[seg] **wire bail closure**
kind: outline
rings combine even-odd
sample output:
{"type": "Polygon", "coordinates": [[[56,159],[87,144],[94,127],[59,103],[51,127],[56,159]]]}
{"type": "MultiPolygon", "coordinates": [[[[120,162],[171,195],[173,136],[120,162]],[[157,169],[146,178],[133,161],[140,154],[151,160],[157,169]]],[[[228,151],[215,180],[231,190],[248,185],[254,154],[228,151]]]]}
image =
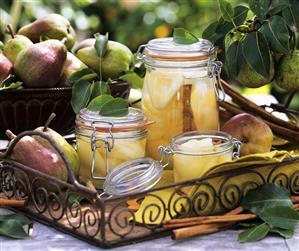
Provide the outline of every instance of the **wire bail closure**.
{"type": "Polygon", "coordinates": [[[109,154],[113,148],[114,146],[114,139],[112,131],[114,124],[113,122],[104,120],[99,120],[101,121],[94,121],[91,123],[93,130],[93,131],[90,138],[92,152],[93,152],[92,156],[91,171],[91,175],[92,179],[99,180],[105,180],[110,171],[109,160],[109,154]],[[106,157],[105,161],[106,165],[106,176],[96,176],[95,173],[95,167],[96,149],[100,149],[101,148],[105,148],[106,153],[106,157]],[[98,139],[96,136],[96,128],[95,123],[105,123],[109,125],[109,136],[103,139],[98,139]],[[105,145],[103,146],[96,143],[100,141],[105,145]]]}
{"type": "Polygon", "coordinates": [[[234,148],[232,156],[233,159],[236,159],[240,157],[240,148],[242,143],[238,140],[235,138],[232,139],[232,140],[234,148]]]}

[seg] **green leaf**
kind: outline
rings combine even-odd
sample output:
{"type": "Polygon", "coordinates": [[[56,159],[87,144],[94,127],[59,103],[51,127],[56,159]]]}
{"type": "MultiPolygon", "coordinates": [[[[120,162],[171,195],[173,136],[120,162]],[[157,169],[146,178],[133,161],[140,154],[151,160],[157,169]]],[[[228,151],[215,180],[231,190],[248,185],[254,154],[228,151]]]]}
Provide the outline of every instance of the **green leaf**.
{"type": "Polygon", "coordinates": [[[8,84],[10,85],[5,85],[0,87],[0,91],[4,90],[13,89],[18,89],[22,87],[23,83],[24,82],[21,82],[17,81],[19,82],[8,84]]]}
{"type": "Polygon", "coordinates": [[[216,29],[219,24],[217,20],[216,22],[214,22],[208,25],[208,27],[204,30],[202,34],[202,38],[206,39],[213,43],[215,43],[216,39],[216,29]]]}
{"type": "Polygon", "coordinates": [[[242,57],[241,46],[239,41],[236,41],[230,45],[227,50],[226,55],[226,61],[229,73],[229,75],[233,78],[237,77],[240,67],[239,61],[238,58],[240,53],[242,57]]]}
{"type": "Polygon", "coordinates": [[[289,0],[271,0],[271,3],[269,9],[267,13],[267,15],[272,16],[281,12],[286,8],[290,6],[289,0]]]}
{"type": "Polygon", "coordinates": [[[22,214],[20,213],[18,213],[16,214],[0,215],[0,222],[6,221],[9,220],[14,220],[16,221],[23,226],[32,223],[32,221],[28,218],[22,214]]]}
{"type": "Polygon", "coordinates": [[[138,88],[136,89],[140,88],[140,90],[143,86],[143,78],[142,78],[139,76],[134,72],[127,72],[126,74],[119,77],[119,79],[126,81],[130,83],[132,88],[138,88]]]}
{"type": "Polygon", "coordinates": [[[81,202],[84,198],[79,195],[79,194],[70,194],[68,197],[68,203],[72,204],[76,202],[81,202]]]}
{"type": "Polygon", "coordinates": [[[15,220],[11,219],[8,219],[10,220],[0,222],[0,235],[5,236],[16,239],[24,239],[29,237],[27,233],[24,231],[23,227],[20,223],[15,220]]]}
{"type": "Polygon", "coordinates": [[[275,184],[269,183],[252,190],[249,191],[244,197],[241,202],[241,206],[242,206],[253,213],[257,214],[255,215],[260,215],[260,214],[265,208],[279,206],[292,207],[292,202],[289,198],[290,196],[290,192],[286,189],[275,184]]]}
{"type": "Polygon", "coordinates": [[[99,96],[91,100],[92,101],[88,104],[87,109],[91,111],[100,111],[102,109],[103,105],[110,101],[112,101],[114,98],[110,95],[103,95],[99,96]]]}
{"type": "Polygon", "coordinates": [[[183,28],[174,28],[173,37],[174,42],[178,44],[192,44],[198,42],[198,38],[190,32],[183,28]]]}
{"type": "Polygon", "coordinates": [[[267,41],[262,33],[258,31],[250,33],[246,36],[242,44],[242,50],[244,57],[249,65],[257,72],[265,77],[269,77],[270,65],[270,57],[269,48],[267,42],[267,41]]]}
{"type": "Polygon", "coordinates": [[[107,49],[108,39],[108,33],[107,33],[104,35],[102,35],[98,33],[97,32],[94,36],[96,40],[94,46],[98,56],[101,57],[103,57],[105,54],[107,49]]]}
{"type": "Polygon", "coordinates": [[[94,98],[101,95],[107,95],[111,94],[110,88],[107,82],[101,81],[97,81],[92,84],[93,85],[92,89],[92,93],[91,97],[94,98]]]}
{"type": "Polygon", "coordinates": [[[32,222],[27,217],[22,214],[11,214],[7,215],[0,215],[0,235],[16,239],[24,239],[28,237],[28,235],[24,230],[23,226],[26,225],[30,224],[32,222]]]}
{"type": "Polygon", "coordinates": [[[99,114],[105,116],[110,116],[115,117],[124,116],[128,115],[128,105],[127,101],[121,98],[116,98],[110,101],[109,101],[102,106],[100,111],[99,114]]]}
{"type": "Polygon", "coordinates": [[[282,17],[277,15],[270,17],[264,24],[263,24],[260,30],[263,35],[267,39],[269,46],[273,52],[278,53],[286,54],[290,51],[290,47],[289,43],[290,37],[288,28],[286,23],[282,17]]]}
{"type": "Polygon", "coordinates": [[[262,18],[266,16],[269,10],[270,5],[271,1],[272,0],[249,0],[249,6],[250,8],[254,13],[257,17],[262,18]]]}
{"type": "Polygon", "coordinates": [[[78,114],[82,108],[86,107],[87,104],[90,99],[92,92],[92,86],[88,81],[84,80],[79,80],[73,85],[72,92],[71,104],[75,114],[78,114]]]}
{"type": "Polygon", "coordinates": [[[228,2],[224,0],[218,0],[219,7],[222,15],[222,18],[226,21],[231,22],[233,20],[234,16],[234,11],[232,5],[228,2]]]}
{"type": "Polygon", "coordinates": [[[240,243],[251,242],[257,241],[263,239],[268,233],[270,229],[270,228],[267,223],[263,223],[259,225],[258,225],[244,231],[239,234],[238,240],[240,243]]]}
{"type": "Polygon", "coordinates": [[[295,230],[296,229],[285,229],[274,227],[270,229],[270,232],[279,234],[281,236],[287,239],[292,238],[294,234],[295,230]]]}
{"type": "Polygon", "coordinates": [[[298,32],[299,30],[299,14],[298,16],[299,10],[299,1],[297,0],[289,0],[290,4],[289,6],[283,9],[282,14],[283,17],[290,28],[293,32],[298,32]]]}
{"type": "Polygon", "coordinates": [[[234,19],[233,17],[234,22],[236,25],[240,25],[243,24],[247,17],[247,16],[249,9],[248,7],[241,5],[237,5],[234,9],[234,19]]]}
{"type": "Polygon", "coordinates": [[[4,47],[4,45],[2,41],[0,41],[0,51],[2,51],[4,47]]]}
{"type": "Polygon", "coordinates": [[[291,206],[280,206],[274,205],[276,206],[265,208],[259,215],[260,218],[267,223],[272,226],[277,227],[284,229],[294,229],[296,226],[299,220],[299,213],[294,210],[291,206]]]}
{"type": "Polygon", "coordinates": [[[70,83],[74,83],[78,81],[83,79],[86,80],[90,80],[95,78],[96,76],[97,78],[97,73],[95,73],[92,69],[88,68],[84,68],[82,69],[77,71],[71,74],[71,76],[69,78],[70,83]]]}

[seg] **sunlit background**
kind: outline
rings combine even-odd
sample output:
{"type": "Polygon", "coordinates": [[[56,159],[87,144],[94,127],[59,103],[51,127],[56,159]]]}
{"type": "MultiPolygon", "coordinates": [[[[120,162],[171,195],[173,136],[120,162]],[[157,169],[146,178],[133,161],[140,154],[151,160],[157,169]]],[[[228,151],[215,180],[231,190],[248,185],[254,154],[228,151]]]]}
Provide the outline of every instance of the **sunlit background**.
{"type": "MultiPolygon", "coordinates": [[[[0,0],[0,40],[5,40],[5,31],[7,23],[11,23],[16,29],[48,13],[59,13],[68,19],[76,30],[79,41],[89,37],[93,37],[93,34],[99,32],[103,34],[109,32],[109,39],[117,41],[126,45],[135,53],[140,44],[143,44],[153,38],[171,36],[174,27],[183,27],[200,37],[207,25],[219,18],[220,12],[218,6],[217,0],[0,0]]],[[[285,91],[269,86],[257,91],[262,92],[272,92],[282,103],[287,96],[285,91]]],[[[290,106],[297,108],[299,107],[299,95],[297,95],[290,106]]],[[[249,0],[230,0],[232,5],[245,3],[249,0]]],[[[246,90],[250,92],[257,90],[246,90]]]]}

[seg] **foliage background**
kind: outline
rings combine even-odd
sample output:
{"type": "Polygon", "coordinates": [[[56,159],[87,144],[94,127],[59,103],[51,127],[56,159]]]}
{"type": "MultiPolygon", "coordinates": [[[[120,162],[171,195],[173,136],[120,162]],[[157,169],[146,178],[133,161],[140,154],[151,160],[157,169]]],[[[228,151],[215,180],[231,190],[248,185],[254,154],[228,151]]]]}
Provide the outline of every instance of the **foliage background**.
{"type": "MultiPolygon", "coordinates": [[[[99,32],[103,34],[108,32],[110,40],[115,40],[128,46],[134,52],[137,50],[138,46],[155,37],[162,37],[171,36],[173,27],[183,27],[200,37],[204,29],[212,22],[218,19],[220,13],[217,0],[0,0],[0,40],[5,40],[5,27],[7,23],[12,23],[17,28],[34,20],[39,17],[52,12],[60,13],[68,19],[76,30],[79,41],[88,37],[92,37],[94,33],[99,32]]],[[[282,103],[286,97],[287,93],[282,90],[272,86],[271,91],[282,103]]],[[[294,108],[299,109],[299,95],[297,94],[291,105],[294,108]]],[[[249,0],[230,0],[232,5],[241,4],[247,4],[249,0]]],[[[264,88],[258,92],[269,92],[269,88],[264,88]]]]}

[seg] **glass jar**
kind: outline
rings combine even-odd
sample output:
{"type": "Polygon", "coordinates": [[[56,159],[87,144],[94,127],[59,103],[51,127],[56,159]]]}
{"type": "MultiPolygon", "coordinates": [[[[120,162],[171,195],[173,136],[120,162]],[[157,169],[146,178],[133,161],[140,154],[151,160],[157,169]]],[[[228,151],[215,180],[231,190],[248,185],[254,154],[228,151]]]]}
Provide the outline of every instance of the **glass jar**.
{"type": "Polygon", "coordinates": [[[215,60],[216,56],[216,51],[212,44],[207,40],[201,39],[196,43],[189,45],[183,45],[174,43],[173,38],[160,38],[151,40],[147,45],[142,45],[139,49],[140,53],[140,57],[145,63],[147,71],[145,76],[144,83],[142,101],[142,108],[146,116],[150,119],[157,122],[149,128],[147,147],[147,155],[155,159],[160,158],[157,149],[160,145],[168,145],[172,137],[186,131],[197,130],[217,130],[219,126],[219,119],[217,99],[217,94],[219,98],[218,85],[223,89],[216,79],[217,74],[219,78],[222,63],[215,60]]]}
{"type": "Polygon", "coordinates": [[[102,188],[103,183],[109,172],[121,164],[127,161],[144,157],[145,153],[147,126],[150,122],[144,116],[142,110],[134,108],[129,108],[129,112],[127,116],[121,117],[108,117],[100,116],[97,112],[93,112],[86,109],[81,110],[80,114],[76,118],[76,137],[77,151],[79,156],[80,162],[79,180],[84,183],[91,178],[94,182],[96,188],[102,188]]]}
{"type": "Polygon", "coordinates": [[[232,136],[224,132],[211,130],[206,130],[204,131],[192,131],[181,134],[172,139],[170,147],[163,147],[164,155],[172,155],[173,161],[174,181],[179,182],[202,177],[204,175],[213,167],[220,164],[231,160],[235,158],[239,157],[240,142],[232,137],[232,136]]]}

